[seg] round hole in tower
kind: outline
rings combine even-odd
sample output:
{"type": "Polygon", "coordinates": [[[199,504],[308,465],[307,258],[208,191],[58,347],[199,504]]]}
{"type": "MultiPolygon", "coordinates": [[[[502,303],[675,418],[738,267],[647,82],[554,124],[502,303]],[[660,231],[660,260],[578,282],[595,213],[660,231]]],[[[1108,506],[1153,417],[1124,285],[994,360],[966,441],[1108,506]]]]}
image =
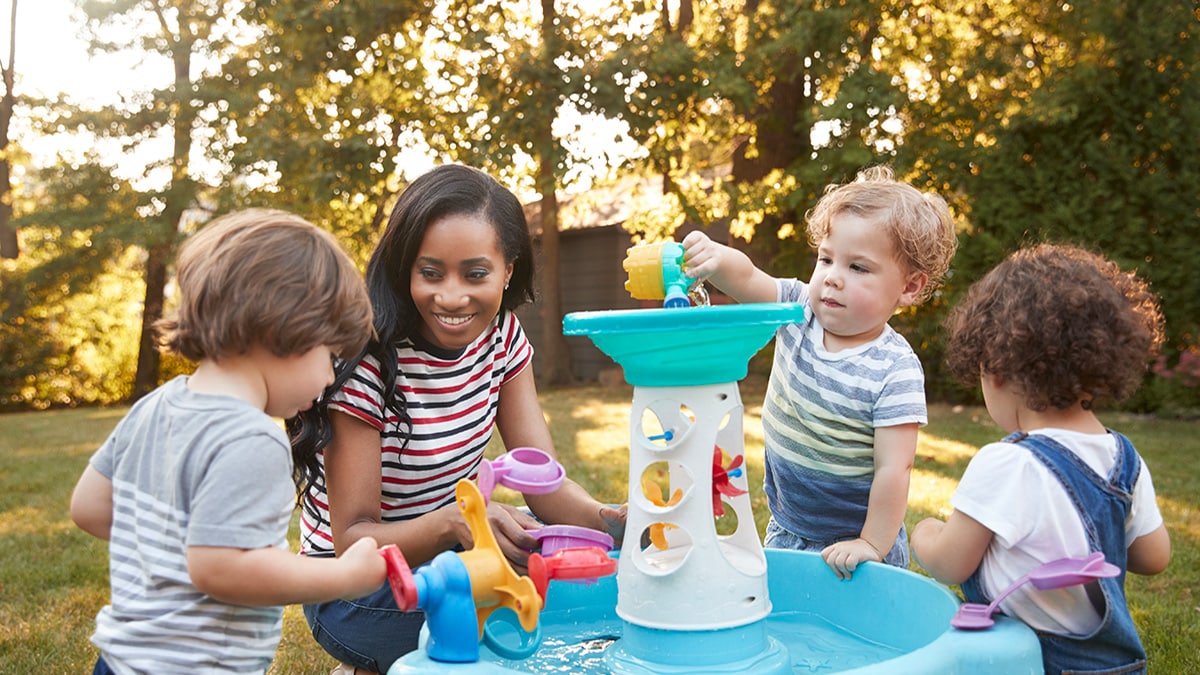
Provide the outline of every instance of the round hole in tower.
{"type": "Polygon", "coordinates": [[[665,513],[683,501],[694,485],[694,479],[686,466],[679,462],[657,461],[646,466],[640,477],[639,483],[640,491],[634,491],[635,498],[639,498],[640,507],[651,513],[665,513]]]}
{"type": "Polygon", "coordinates": [[[664,575],[674,571],[682,565],[692,550],[692,538],[686,529],[674,523],[664,520],[653,522],[644,529],[639,538],[639,548],[636,554],[632,557],[639,570],[648,575],[664,575]]]}
{"type": "Polygon", "coordinates": [[[643,408],[636,430],[652,449],[663,449],[674,447],[680,439],[695,422],[695,415],[689,407],[675,400],[663,399],[652,402],[643,408]]]}
{"type": "Polygon", "coordinates": [[[714,511],[714,527],[717,534],[724,537],[731,536],[737,531],[739,522],[737,515],[732,505],[722,497],[720,501],[722,509],[722,513],[717,515],[714,511]]]}

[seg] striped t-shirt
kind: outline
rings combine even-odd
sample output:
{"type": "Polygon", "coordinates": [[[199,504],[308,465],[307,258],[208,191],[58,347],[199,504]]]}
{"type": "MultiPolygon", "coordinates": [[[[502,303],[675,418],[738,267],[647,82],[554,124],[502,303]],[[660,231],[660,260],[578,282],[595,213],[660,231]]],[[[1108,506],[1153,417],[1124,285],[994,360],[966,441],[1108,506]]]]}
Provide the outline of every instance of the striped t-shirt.
{"type": "Polygon", "coordinates": [[[765,490],[772,515],[787,530],[812,541],[827,542],[859,535],[864,522],[874,467],[874,429],[881,427],[927,422],[923,369],[907,341],[887,324],[880,336],[867,344],[830,354],[823,348],[823,329],[812,313],[807,284],[794,280],[779,280],[779,301],[804,303],[810,322],[782,326],[776,333],[775,356],[763,409],[765,457],[765,490]]]}
{"type": "Polygon", "coordinates": [[[187,567],[187,547],[196,546],[287,549],[287,533],[295,497],[290,446],[281,426],[262,411],[237,398],[192,392],[187,386],[188,377],[175,378],[137,402],[91,459],[91,466],[113,481],[113,519],[109,544],[111,602],[98,613],[93,641],[115,673],[264,673],[270,664],[282,633],[282,607],[247,607],[221,602],[201,592],[192,584],[187,567]]]}
{"type": "MultiPolygon", "coordinates": [[[[396,386],[403,395],[412,424],[403,424],[395,414],[385,408],[379,364],[373,356],[363,359],[348,382],[330,399],[329,409],[350,415],[380,431],[382,484],[381,511],[383,522],[407,520],[430,512],[454,501],[457,481],[474,476],[490,439],[498,407],[500,389],[531,363],[533,351],[514,312],[501,311],[488,330],[460,352],[447,352],[420,340],[405,340],[397,346],[398,370],[396,386]]],[[[302,545],[306,554],[325,554],[333,551],[325,483],[323,473],[306,494],[302,520],[302,545]]]]}

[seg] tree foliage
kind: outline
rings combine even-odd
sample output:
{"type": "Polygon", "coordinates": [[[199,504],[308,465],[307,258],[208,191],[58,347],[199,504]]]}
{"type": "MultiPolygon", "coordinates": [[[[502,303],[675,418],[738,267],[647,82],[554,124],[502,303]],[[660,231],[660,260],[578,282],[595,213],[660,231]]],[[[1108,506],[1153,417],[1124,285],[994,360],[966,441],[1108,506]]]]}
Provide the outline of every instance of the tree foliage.
{"type": "MultiPolygon", "coordinates": [[[[1197,345],[1200,290],[1193,271],[1200,225],[1197,12],[1194,3],[943,0],[823,0],[811,3],[765,0],[588,3],[581,0],[429,0],[310,2],[299,0],[86,1],[99,48],[132,48],[167,59],[177,75],[162,89],[127,93],[123,102],[98,111],[64,101],[44,116],[46,131],[118,140],[129,151],[167,135],[173,148],[147,170],[156,180],[131,181],[98,155],[68,158],[18,186],[16,222],[33,245],[27,260],[2,263],[5,369],[0,375],[5,401],[68,400],[49,384],[68,365],[86,358],[51,327],[74,321],[92,332],[154,318],[174,241],[193,225],[185,215],[259,203],[296,210],[335,232],[352,253],[364,261],[399,190],[432,159],[477,165],[543,205],[543,218],[554,223],[558,193],[624,174],[661,176],[666,194],[658,207],[636,215],[627,225],[648,238],[668,237],[687,222],[744,248],[772,273],[807,277],[810,257],[802,219],[828,184],[847,181],[864,165],[887,162],[916,186],[945,195],[959,220],[962,246],[943,294],[894,320],[922,355],[933,393],[961,395],[940,373],[940,319],[966,286],[1018,245],[1038,240],[1072,241],[1093,246],[1148,277],[1162,297],[1171,340],[1165,371],[1197,345]],[[108,284],[133,270],[146,299],[113,325],[49,310],[103,295],[108,284]],[[639,150],[622,156],[612,151],[628,134],[639,150]]],[[[107,299],[87,311],[118,313],[130,303],[107,299]]],[[[76,401],[121,396],[115,388],[76,401]]],[[[541,274],[553,287],[557,265],[541,274]]]]}

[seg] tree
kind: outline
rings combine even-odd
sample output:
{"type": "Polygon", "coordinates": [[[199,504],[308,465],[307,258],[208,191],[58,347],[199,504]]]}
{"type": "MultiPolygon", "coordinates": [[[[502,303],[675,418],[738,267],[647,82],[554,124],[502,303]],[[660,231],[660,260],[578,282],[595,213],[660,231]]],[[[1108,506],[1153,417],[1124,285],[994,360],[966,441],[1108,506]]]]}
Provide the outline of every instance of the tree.
{"type": "Polygon", "coordinates": [[[409,177],[408,158],[422,150],[425,135],[435,134],[442,114],[425,100],[430,77],[425,56],[426,32],[437,30],[424,3],[359,0],[316,4],[302,0],[247,1],[241,17],[258,31],[222,73],[229,98],[241,96],[231,112],[241,133],[227,153],[238,174],[248,177],[248,199],[294,210],[333,230],[358,260],[366,260],[395,198],[409,177]]]}
{"type": "Polygon", "coordinates": [[[203,54],[207,69],[220,62],[229,49],[233,4],[219,0],[125,0],[118,2],[87,0],[81,3],[92,33],[91,48],[98,51],[132,50],[161,57],[170,64],[173,74],[170,84],[161,90],[136,93],[125,102],[99,111],[88,119],[90,130],[103,137],[120,139],[129,149],[165,136],[170,142],[170,155],[151,166],[166,173],[161,185],[152,189],[151,208],[127,217],[139,217],[141,226],[135,238],[125,243],[141,247],[146,252],[142,270],[145,286],[137,365],[132,394],[135,399],[153,389],[159,382],[160,355],[157,349],[152,325],[162,316],[169,263],[182,232],[188,227],[183,215],[191,209],[204,210],[200,200],[202,183],[195,175],[195,158],[207,156],[200,123],[207,123],[210,133],[222,128],[222,102],[214,98],[193,77],[194,58],[203,54]]]}
{"type": "Polygon", "coordinates": [[[909,15],[914,43],[938,59],[910,49],[910,61],[941,64],[922,70],[928,76],[910,81],[909,145],[917,167],[951,192],[969,217],[956,265],[963,283],[950,290],[956,293],[1018,246],[1047,240],[1071,242],[1094,248],[1146,277],[1161,296],[1171,355],[1195,345],[1200,334],[1200,279],[1191,271],[1200,252],[1200,155],[1200,78],[1199,16],[1186,2],[1152,6],[1132,0],[1108,0],[1092,3],[1032,2],[1010,5],[963,2],[922,8],[909,15]],[[929,35],[932,22],[955,27],[941,38],[929,35]]]}
{"type": "Polygon", "coordinates": [[[608,109],[618,111],[648,150],[651,170],[664,176],[664,185],[679,208],[632,224],[654,236],[669,235],[684,222],[728,232],[731,244],[741,240],[759,262],[782,273],[802,273],[810,261],[802,226],[803,214],[829,182],[848,180],[861,165],[886,160],[898,136],[886,122],[903,103],[876,51],[881,36],[879,17],[886,2],[857,0],[811,6],[788,2],[754,1],[699,4],[683,0],[672,14],[667,3],[646,11],[656,19],[639,22],[654,29],[635,36],[602,67],[608,109]]]}
{"type": "Polygon", "coordinates": [[[558,321],[562,314],[559,283],[557,198],[583,161],[564,148],[557,126],[565,108],[588,108],[580,71],[603,45],[604,22],[588,20],[587,3],[473,2],[454,0],[425,4],[345,2],[323,7],[293,0],[248,3],[246,19],[266,28],[262,38],[249,47],[233,77],[238,87],[258,92],[262,100],[243,122],[253,122],[254,135],[238,153],[240,165],[269,164],[278,176],[262,193],[289,203],[303,202],[316,213],[329,213],[353,248],[374,241],[374,233],[408,174],[403,160],[414,148],[442,160],[468,163],[489,172],[523,196],[536,194],[542,209],[541,301],[544,319],[539,375],[543,382],[559,383],[570,379],[569,359],[558,321]]]}
{"type": "Polygon", "coordinates": [[[9,51],[7,62],[0,61],[0,75],[3,79],[5,89],[0,104],[0,258],[14,259],[20,254],[16,228],[12,225],[13,211],[13,198],[11,180],[11,164],[9,155],[10,135],[10,125],[16,104],[15,88],[15,69],[17,0],[11,0],[9,51]]]}

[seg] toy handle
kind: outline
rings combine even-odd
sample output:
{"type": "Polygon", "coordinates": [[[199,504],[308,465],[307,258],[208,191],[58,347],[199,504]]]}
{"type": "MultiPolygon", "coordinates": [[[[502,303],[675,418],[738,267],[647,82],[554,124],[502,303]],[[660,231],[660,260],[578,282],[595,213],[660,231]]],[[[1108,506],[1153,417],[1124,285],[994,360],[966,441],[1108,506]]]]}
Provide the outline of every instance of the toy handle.
{"type": "Polygon", "coordinates": [[[419,601],[417,585],[411,571],[400,549],[395,544],[388,544],[378,549],[379,554],[384,558],[387,568],[387,574],[394,598],[398,607],[403,611],[409,611],[417,607],[419,601]]]}
{"type": "Polygon", "coordinates": [[[540,622],[530,631],[525,631],[522,627],[517,613],[508,607],[502,607],[491,613],[483,625],[482,640],[487,647],[502,658],[516,660],[528,658],[538,649],[542,640],[542,628],[540,622]],[[512,645],[512,639],[503,639],[497,629],[499,625],[510,630],[502,631],[517,636],[517,643],[512,645]]]}

